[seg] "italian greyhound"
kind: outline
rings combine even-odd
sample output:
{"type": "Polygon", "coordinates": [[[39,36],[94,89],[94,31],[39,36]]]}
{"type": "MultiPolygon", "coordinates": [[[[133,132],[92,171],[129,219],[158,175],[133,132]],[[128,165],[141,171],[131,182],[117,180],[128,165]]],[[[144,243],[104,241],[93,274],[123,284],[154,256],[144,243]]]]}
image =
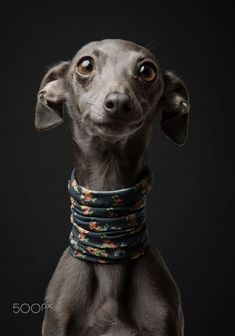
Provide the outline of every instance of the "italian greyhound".
{"type": "MultiPolygon", "coordinates": [[[[63,115],[65,110],[71,120],[75,163],[74,176],[79,185],[94,191],[112,191],[131,187],[135,185],[146,165],[147,155],[151,133],[155,116],[160,113],[161,128],[165,135],[178,145],[184,144],[187,136],[188,124],[189,99],[186,86],[174,73],[163,70],[154,56],[149,50],[132,42],[118,39],[108,39],[100,41],[91,42],[80,49],[71,61],[59,63],[51,68],[44,77],[39,90],[35,116],[35,126],[38,131],[50,130],[63,122],[63,115]]],[[[45,301],[51,308],[45,312],[42,330],[42,336],[141,336],[183,336],[184,324],[179,291],[166,265],[157,250],[152,245],[140,258],[121,263],[103,264],[74,258],[66,248],[48,285],[45,301]]]]}

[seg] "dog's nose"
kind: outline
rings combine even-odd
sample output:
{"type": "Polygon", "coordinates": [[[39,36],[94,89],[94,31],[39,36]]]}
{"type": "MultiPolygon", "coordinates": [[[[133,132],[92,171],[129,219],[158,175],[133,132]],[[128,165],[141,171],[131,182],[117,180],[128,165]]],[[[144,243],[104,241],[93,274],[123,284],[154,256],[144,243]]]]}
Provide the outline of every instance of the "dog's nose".
{"type": "Polygon", "coordinates": [[[111,117],[121,117],[126,115],[124,114],[126,114],[131,111],[132,107],[132,103],[130,98],[127,94],[123,93],[116,92],[112,92],[107,95],[105,100],[104,107],[111,117]]]}

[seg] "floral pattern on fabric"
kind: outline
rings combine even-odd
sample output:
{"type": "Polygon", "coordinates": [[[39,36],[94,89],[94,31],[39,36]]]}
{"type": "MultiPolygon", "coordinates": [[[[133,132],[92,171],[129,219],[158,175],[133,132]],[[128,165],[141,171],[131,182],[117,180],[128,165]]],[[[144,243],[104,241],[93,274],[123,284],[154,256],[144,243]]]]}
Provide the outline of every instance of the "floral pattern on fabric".
{"type": "Polygon", "coordinates": [[[70,236],[70,252],[73,257],[86,261],[102,263],[121,263],[138,258],[144,254],[149,246],[146,228],[145,217],[146,196],[151,187],[152,177],[148,169],[146,169],[146,173],[142,179],[133,187],[112,191],[95,191],[89,190],[79,185],[74,176],[74,170],[72,173],[71,178],[68,184],[68,188],[71,198],[71,222],[73,226],[70,236]]]}

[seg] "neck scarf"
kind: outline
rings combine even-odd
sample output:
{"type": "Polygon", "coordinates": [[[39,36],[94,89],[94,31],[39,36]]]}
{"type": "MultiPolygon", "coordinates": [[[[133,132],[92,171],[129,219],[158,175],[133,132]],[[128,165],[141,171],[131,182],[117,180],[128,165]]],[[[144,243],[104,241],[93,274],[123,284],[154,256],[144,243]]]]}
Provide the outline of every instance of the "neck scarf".
{"type": "Polygon", "coordinates": [[[121,263],[138,258],[144,254],[149,246],[146,228],[145,217],[146,196],[151,187],[152,176],[147,168],[145,174],[135,186],[123,189],[111,191],[93,191],[78,185],[73,171],[68,185],[68,189],[71,196],[71,216],[72,230],[70,236],[70,254],[74,257],[86,261],[101,263],[121,263]]]}

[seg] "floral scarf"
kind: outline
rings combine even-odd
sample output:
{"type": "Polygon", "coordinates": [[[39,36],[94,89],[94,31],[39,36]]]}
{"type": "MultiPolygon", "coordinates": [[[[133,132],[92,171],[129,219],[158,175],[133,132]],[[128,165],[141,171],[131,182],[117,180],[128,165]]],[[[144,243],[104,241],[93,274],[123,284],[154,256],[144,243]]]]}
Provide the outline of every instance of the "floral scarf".
{"type": "Polygon", "coordinates": [[[87,261],[102,263],[121,263],[138,258],[143,255],[149,246],[145,221],[145,213],[146,195],[151,187],[152,176],[147,168],[143,178],[134,186],[129,188],[112,191],[95,191],[89,190],[79,185],[75,179],[73,170],[68,186],[68,189],[71,196],[71,221],[73,226],[70,236],[70,252],[73,257],[87,261]]]}

